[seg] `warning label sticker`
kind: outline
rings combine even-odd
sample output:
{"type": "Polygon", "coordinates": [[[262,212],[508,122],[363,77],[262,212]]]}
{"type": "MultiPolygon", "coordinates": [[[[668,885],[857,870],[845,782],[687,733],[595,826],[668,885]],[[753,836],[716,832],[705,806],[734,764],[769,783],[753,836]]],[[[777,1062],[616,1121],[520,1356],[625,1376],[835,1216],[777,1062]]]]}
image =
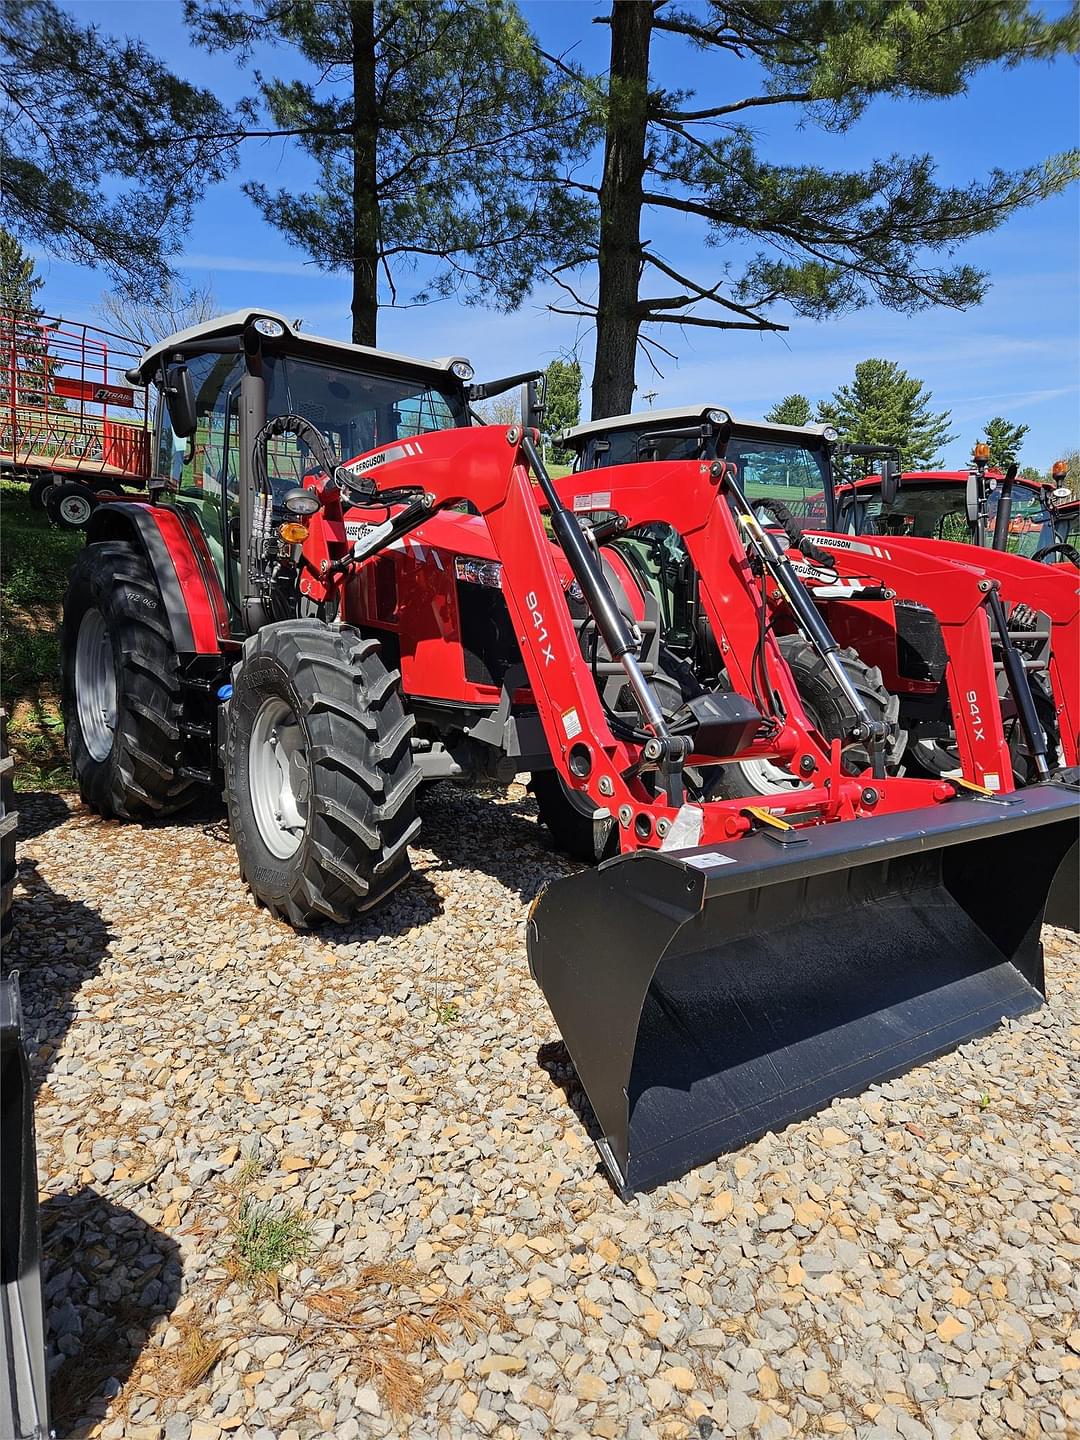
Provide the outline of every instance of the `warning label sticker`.
{"type": "Polygon", "coordinates": [[[562,714],[562,724],[566,738],[572,740],[582,733],[582,725],[577,709],[572,707],[562,714]]]}

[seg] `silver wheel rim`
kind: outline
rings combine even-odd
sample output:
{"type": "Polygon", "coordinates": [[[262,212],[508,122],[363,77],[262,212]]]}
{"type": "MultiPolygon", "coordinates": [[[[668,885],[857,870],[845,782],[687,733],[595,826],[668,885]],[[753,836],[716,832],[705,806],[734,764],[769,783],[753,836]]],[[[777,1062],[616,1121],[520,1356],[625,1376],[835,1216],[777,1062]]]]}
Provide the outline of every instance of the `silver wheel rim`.
{"type": "Polygon", "coordinates": [[[63,497],[60,501],[58,508],[60,516],[70,525],[80,528],[88,520],[92,510],[90,502],[83,496],[75,494],[63,497]]]}
{"type": "Polygon", "coordinates": [[[85,612],[80,625],[76,647],[75,668],[76,707],[82,738],[92,758],[99,763],[107,760],[111,752],[117,723],[117,688],[112,644],[105,621],[100,611],[95,608],[85,612]]]}
{"type": "Polygon", "coordinates": [[[291,706],[279,697],[270,697],[263,701],[255,717],[248,754],[248,776],[254,814],[262,842],[277,859],[288,860],[301,845],[307,822],[310,784],[305,735],[291,706]]]}
{"type": "Polygon", "coordinates": [[[740,762],[738,768],[745,781],[754,794],[765,795],[794,791],[809,788],[809,783],[800,779],[791,772],[772,760],[761,759],[740,762]]]}

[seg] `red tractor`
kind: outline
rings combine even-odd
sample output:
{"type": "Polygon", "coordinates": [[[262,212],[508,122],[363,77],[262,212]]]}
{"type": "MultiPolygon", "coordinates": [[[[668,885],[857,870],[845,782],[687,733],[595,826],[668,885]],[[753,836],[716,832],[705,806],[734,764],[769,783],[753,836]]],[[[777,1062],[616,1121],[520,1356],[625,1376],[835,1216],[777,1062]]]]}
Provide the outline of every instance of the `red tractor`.
{"type": "Polygon", "coordinates": [[[839,529],[853,533],[943,540],[989,548],[1042,561],[1080,566],[1080,504],[1063,483],[1067,468],[1064,461],[1055,462],[1050,483],[1031,480],[1017,474],[1015,463],[1002,470],[990,467],[987,445],[976,445],[971,468],[967,472],[915,471],[901,473],[895,486],[883,486],[881,474],[870,474],[837,485],[836,506],[839,529]]]}
{"type": "MultiPolygon", "coordinates": [[[[836,433],[826,426],[791,427],[735,418],[717,407],[698,406],[615,417],[576,427],[559,438],[576,455],[575,476],[562,487],[576,509],[588,503],[587,474],[635,459],[720,458],[739,474],[744,491],[764,523],[780,536],[779,514],[790,534],[792,560],[835,635],[875,672],[893,701],[900,735],[894,757],[915,773],[962,779],[1002,792],[1078,763],[1080,732],[1080,597],[1068,573],[1012,555],[938,543],[919,527],[876,526],[868,516],[874,505],[851,500],[865,489],[883,510],[895,502],[899,465],[875,447],[840,447],[847,466],[883,455],[882,473],[852,486],[838,480],[836,433]],[[804,525],[824,558],[800,555],[804,525]]],[[[773,785],[782,777],[743,767],[757,789],[773,785]]],[[[775,623],[781,632],[788,626],[782,604],[775,623]]],[[[804,701],[814,710],[814,699],[804,685],[804,701]]],[[[680,605],[693,608],[692,593],[680,605]]],[[[919,497],[902,502],[919,508],[919,497]]]]}
{"type": "Polygon", "coordinates": [[[1039,927],[1049,888],[1076,830],[1075,790],[1067,779],[998,798],[935,778],[892,774],[897,729],[887,699],[843,653],[784,547],[756,520],[734,469],[719,458],[617,466],[572,507],[543,466],[530,425],[474,426],[469,404],[512,383],[475,387],[467,360],[423,361],[296,333],[281,316],[247,310],[180,333],[147,352],[131,380],[152,381],[161,393],[149,501],[99,507],[64,603],[64,706],[73,764],[84,798],[104,814],[135,820],[178,810],[200,786],[223,787],[241,869],[257,900],[297,926],[344,919],[377,904],[407,878],[420,783],[445,777],[547,777],[547,817],[584,835],[607,862],[548,887],[529,914],[528,954],[600,1121],[602,1156],[622,1193],[649,1186],[1042,1002],[1039,927]],[[653,563],[696,576],[694,616],[677,616],[642,571],[653,563]],[[801,785],[748,796],[740,767],[759,760],[801,777],[801,785]],[[711,668],[696,668],[679,651],[689,622],[711,645],[711,668]],[[795,661],[806,655],[826,718],[808,713],[795,661]],[[1019,855],[1029,863],[1006,908],[997,903],[1019,855]],[[642,563],[615,538],[639,542],[642,563]]]}

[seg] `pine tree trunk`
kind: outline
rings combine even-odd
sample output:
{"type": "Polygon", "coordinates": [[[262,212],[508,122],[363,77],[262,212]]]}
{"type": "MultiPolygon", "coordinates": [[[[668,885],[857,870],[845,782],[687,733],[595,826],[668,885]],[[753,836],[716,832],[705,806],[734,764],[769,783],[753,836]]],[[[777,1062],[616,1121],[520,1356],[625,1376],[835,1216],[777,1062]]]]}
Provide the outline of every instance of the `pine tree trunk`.
{"type": "Polygon", "coordinates": [[[352,197],[353,207],[352,304],[352,343],[375,346],[377,331],[378,293],[377,281],[379,224],[377,173],[378,116],[377,112],[373,0],[350,0],[354,100],[352,197]]]}
{"type": "Polygon", "coordinates": [[[613,0],[611,19],[610,99],[600,199],[599,282],[596,358],[592,391],[592,419],[630,412],[635,385],[635,362],[639,326],[638,298],[641,274],[641,247],[640,230],[647,121],[649,53],[653,8],[646,0],[613,0]]]}

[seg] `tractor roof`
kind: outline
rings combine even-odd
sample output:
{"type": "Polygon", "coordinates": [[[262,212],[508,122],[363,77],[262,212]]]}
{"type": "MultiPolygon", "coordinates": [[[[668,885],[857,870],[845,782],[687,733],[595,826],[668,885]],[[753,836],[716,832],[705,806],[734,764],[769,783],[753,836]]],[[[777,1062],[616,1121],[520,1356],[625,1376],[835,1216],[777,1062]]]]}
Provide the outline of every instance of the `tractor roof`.
{"type": "Polygon", "coordinates": [[[366,362],[442,376],[450,375],[453,364],[469,362],[463,356],[453,356],[434,359],[423,359],[316,335],[300,330],[282,315],[270,310],[248,308],[231,312],[183,329],[150,347],[128,377],[134,383],[145,383],[153,378],[163,357],[192,343],[235,336],[259,319],[271,320],[282,327],[282,334],[271,339],[268,350],[283,344],[291,350],[299,349],[350,365],[366,362]]]}
{"type": "Polygon", "coordinates": [[[734,416],[724,408],[711,403],[692,406],[680,406],[639,412],[592,421],[565,430],[557,438],[557,443],[574,448],[582,447],[588,439],[612,432],[645,428],[661,431],[668,427],[704,422],[711,415],[720,414],[738,431],[749,430],[794,437],[820,439],[830,427],[826,425],[812,425],[801,427],[777,424],[761,419],[747,419],[734,416]]]}

